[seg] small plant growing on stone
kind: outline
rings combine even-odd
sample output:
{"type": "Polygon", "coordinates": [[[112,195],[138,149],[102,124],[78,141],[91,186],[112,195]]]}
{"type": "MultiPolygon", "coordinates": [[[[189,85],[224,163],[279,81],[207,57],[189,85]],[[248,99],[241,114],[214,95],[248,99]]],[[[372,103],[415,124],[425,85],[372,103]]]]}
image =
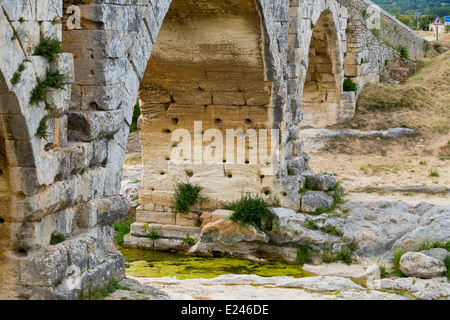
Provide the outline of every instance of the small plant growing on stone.
{"type": "Polygon", "coordinates": [[[328,234],[333,236],[337,236],[342,237],[343,235],[343,234],[336,226],[332,225],[326,225],[321,228],[322,231],[328,234]]]}
{"type": "Polygon", "coordinates": [[[114,234],[114,241],[116,245],[124,246],[124,236],[130,233],[130,226],[133,222],[133,219],[128,219],[124,221],[119,221],[114,224],[115,233],[114,234]]]}
{"type": "Polygon", "coordinates": [[[193,185],[189,183],[178,183],[175,190],[174,201],[174,213],[180,213],[185,214],[189,212],[190,208],[195,205],[202,202],[207,201],[207,197],[202,197],[200,194],[203,189],[200,185],[193,185]]]}
{"type": "Polygon", "coordinates": [[[316,223],[312,218],[307,217],[305,218],[306,222],[306,228],[310,229],[311,230],[319,230],[319,226],[316,223]]]}
{"type": "Polygon", "coordinates": [[[40,122],[39,126],[37,130],[36,135],[42,139],[48,140],[48,128],[47,121],[49,120],[48,116],[44,116],[44,117],[40,122]]]}
{"type": "Polygon", "coordinates": [[[295,172],[292,168],[288,167],[287,168],[287,172],[289,176],[295,176],[295,172]]]}
{"type": "Polygon", "coordinates": [[[62,74],[61,74],[59,70],[51,71],[47,70],[47,74],[45,79],[37,77],[37,86],[33,90],[31,94],[30,100],[30,104],[36,104],[42,101],[46,102],[45,101],[45,95],[49,88],[62,89],[66,81],[66,77],[62,74]]]}
{"type": "Polygon", "coordinates": [[[397,48],[397,50],[400,54],[401,58],[406,59],[410,58],[409,57],[409,55],[407,47],[402,45],[399,45],[397,48]]]}
{"type": "Polygon", "coordinates": [[[150,230],[147,235],[148,238],[152,240],[157,240],[161,238],[162,236],[162,235],[161,231],[156,228],[157,227],[153,226],[150,229],[150,230]]]}
{"type": "Polygon", "coordinates": [[[191,238],[189,234],[186,234],[186,237],[182,239],[183,242],[190,245],[194,245],[195,243],[195,241],[191,238]]]}
{"type": "Polygon", "coordinates": [[[55,245],[65,241],[66,239],[66,238],[63,234],[59,233],[52,233],[50,239],[50,245],[55,245]]]}
{"type": "Polygon", "coordinates": [[[343,91],[352,91],[356,92],[358,89],[358,85],[350,78],[345,78],[343,84],[343,91]]]}
{"type": "Polygon", "coordinates": [[[44,56],[50,62],[54,62],[56,58],[55,59],[55,55],[62,52],[61,46],[61,42],[60,41],[56,39],[52,39],[49,37],[44,37],[36,48],[34,54],[35,55],[44,56]]]}
{"type": "Polygon", "coordinates": [[[258,195],[253,196],[248,193],[241,195],[241,198],[235,201],[230,204],[223,205],[224,209],[231,210],[234,212],[230,217],[231,221],[238,222],[244,225],[249,224],[260,230],[267,228],[271,228],[273,224],[274,220],[276,216],[274,212],[270,209],[268,205],[263,198],[258,195]]]}

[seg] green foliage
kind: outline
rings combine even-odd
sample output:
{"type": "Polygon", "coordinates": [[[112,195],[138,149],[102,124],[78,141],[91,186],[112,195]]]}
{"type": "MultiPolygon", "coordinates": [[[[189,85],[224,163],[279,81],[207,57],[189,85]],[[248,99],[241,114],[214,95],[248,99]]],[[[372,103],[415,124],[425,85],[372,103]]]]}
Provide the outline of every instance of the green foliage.
{"type": "Polygon", "coordinates": [[[302,244],[298,246],[296,261],[301,265],[303,265],[310,262],[311,258],[311,248],[309,244],[302,244]]]}
{"type": "MultiPolygon", "coordinates": [[[[450,15],[450,6],[445,5],[445,1],[437,0],[417,0],[413,1],[409,0],[374,0],[373,2],[380,6],[387,11],[393,15],[402,14],[407,15],[412,15],[416,12],[421,12],[422,15],[419,20],[422,28],[428,25],[430,19],[433,19],[437,16],[444,17],[442,16],[450,15]]],[[[416,25],[416,17],[412,17],[411,22],[416,25]]]]}
{"type": "Polygon", "coordinates": [[[399,249],[401,250],[397,250],[394,254],[393,260],[394,266],[394,272],[400,277],[406,277],[406,275],[400,270],[399,265],[401,257],[407,252],[405,250],[399,249]]]}
{"type": "Polygon", "coordinates": [[[188,212],[191,206],[195,205],[200,202],[208,200],[204,197],[201,197],[200,194],[203,188],[198,185],[193,185],[189,183],[178,183],[175,190],[174,201],[174,205],[175,213],[180,213],[184,214],[188,212]]]}
{"type": "Polygon", "coordinates": [[[295,171],[289,167],[287,167],[287,172],[289,176],[295,176],[295,171]]]}
{"type": "Polygon", "coordinates": [[[439,177],[439,173],[437,169],[430,169],[429,173],[430,177],[439,177]]]}
{"type": "Polygon", "coordinates": [[[15,85],[16,84],[18,83],[21,76],[22,75],[18,72],[15,72],[12,79],[11,80],[11,84],[15,85]]]}
{"type": "Polygon", "coordinates": [[[139,105],[139,100],[138,100],[135,105],[133,115],[132,122],[130,126],[130,132],[134,132],[137,131],[138,127],[138,125],[137,123],[139,118],[141,114],[140,103],[139,105]]]}
{"type": "Polygon", "coordinates": [[[114,234],[114,243],[117,245],[123,246],[124,242],[124,236],[130,233],[130,226],[133,222],[133,219],[128,219],[124,221],[119,221],[114,224],[115,233],[114,234]]]}
{"type": "Polygon", "coordinates": [[[387,275],[388,274],[386,266],[384,263],[378,262],[377,265],[379,269],[381,278],[385,278],[387,275]]]}
{"type": "Polygon", "coordinates": [[[47,140],[48,136],[48,127],[47,122],[49,119],[49,117],[48,116],[44,116],[44,117],[40,122],[39,126],[37,129],[36,135],[42,139],[43,139],[47,140]]]}
{"type": "Polygon", "coordinates": [[[342,237],[343,235],[342,231],[338,230],[336,226],[328,224],[328,225],[322,227],[321,230],[326,233],[333,236],[337,236],[342,237]]]}
{"type": "Polygon", "coordinates": [[[62,52],[61,46],[61,42],[60,41],[56,39],[52,39],[49,37],[44,37],[36,48],[34,54],[35,55],[44,56],[50,62],[54,62],[56,58],[55,59],[55,55],[62,52]]]}
{"type": "Polygon", "coordinates": [[[327,250],[324,251],[322,255],[322,259],[323,263],[330,263],[340,261],[342,261],[348,265],[350,265],[354,260],[352,251],[346,246],[344,246],[336,252],[332,252],[327,250]]]}
{"type": "Polygon", "coordinates": [[[450,241],[445,241],[447,242],[443,243],[439,241],[435,241],[431,242],[425,242],[423,243],[419,246],[417,251],[430,250],[428,249],[438,248],[447,249],[445,250],[450,251],[450,241]]]}
{"type": "Polygon", "coordinates": [[[267,228],[271,228],[274,220],[276,216],[274,212],[270,209],[268,205],[263,198],[258,195],[253,196],[248,193],[241,195],[240,199],[235,201],[230,204],[224,205],[225,209],[234,211],[230,218],[233,222],[238,222],[244,225],[249,224],[260,230],[267,228]]]}
{"type": "Polygon", "coordinates": [[[162,236],[161,230],[159,230],[154,226],[153,225],[150,229],[149,233],[147,235],[148,238],[152,240],[156,240],[161,238],[162,236]]]}
{"type": "Polygon", "coordinates": [[[409,53],[407,47],[403,45],[399,45],[396,49],[400,54],[401,57],[405,59],[408,59],[409,57],[409,53]]]}
{"type": "Polygon", "coordinates": [[[37,86],[33,90],[31,94],[30,100],[30,104],[36,104],[42,101],[46,102],[45,101],[45,95],[49,88],[59,89],[63,88],[63,87],[67,80],[65,76],[61,74],[59,70],[53,71],[47,70],[46,79],[37,78],[37,86]]]}
{"type": "Polygon", "coordinates": [[[343,87],[343,91],[352,91],[356,92],[358,89],[358,85],[350,78],[345,78],[344,80],[343,87]]]}
{"type": "Polygon", "coordinates": [[[80,300],[102,300],[111,294],[118,290],[131,290],[128,288],[120,285],[120,281],[114,278],[113,277],[105,288],[96,287],[92,288],[89,288],[88,292],[86,293],[82,290],[79,295],[80,300]]]}
{"type": "Polygon", "coordinates": [[[319,226],[317,224],[312,218],[307,217],[305,218],[306,222],[306,228],[310,229],[311,230],[319,230],[319,226]]]}
{"type": "Polygon", "coordinates": [[[373,28],[370,30],[374,37],[375,36],[378,40],[380,37],[380,30],[376,28],[373,28]]]}
{"type": "Polygon", "coordinates": [[[190,245],[194,245],[195,243],[195,241],[191,238],[189,234],[186,234],[186,237],[182,239],[183,242],[190,245]]]}
{"type": "Polygon", "coordinates": [[[445,275],[449,281],[450,279],[450,256],[446,256],[443,261],[447,269],[444,273],[444,277],[445,275]]]}
{"type": "Polygon", "coordinates": [[[50,245],[55,245],[65,241],[66,239],[66,238],[63,234],[59,233],[52,233],[51,236],[50,241],[50,245]]]}

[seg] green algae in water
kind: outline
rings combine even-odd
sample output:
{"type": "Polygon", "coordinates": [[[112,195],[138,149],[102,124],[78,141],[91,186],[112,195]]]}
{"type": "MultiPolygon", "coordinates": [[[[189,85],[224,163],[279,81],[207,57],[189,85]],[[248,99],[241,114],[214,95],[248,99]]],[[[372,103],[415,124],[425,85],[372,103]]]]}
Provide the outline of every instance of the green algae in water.
{"type": "Polygon", "coordinates": [[[280,263],[282,262],[270,262],[262,264],[244,260],[228,258],[224,257],[220,258],[211,258],[197,257],[154,251],[131,249],[123,249],[121,251],[127,261],[126,266],[126,272],[128,276],[153,278],[164,277],[171,277],[175,276],[182,280],[201,278],[208,279],[217,277],[226,274],[252,274],[269,277],[274,276],[290,276],[298,278],[308,276],[299,265],[280,263]]]}

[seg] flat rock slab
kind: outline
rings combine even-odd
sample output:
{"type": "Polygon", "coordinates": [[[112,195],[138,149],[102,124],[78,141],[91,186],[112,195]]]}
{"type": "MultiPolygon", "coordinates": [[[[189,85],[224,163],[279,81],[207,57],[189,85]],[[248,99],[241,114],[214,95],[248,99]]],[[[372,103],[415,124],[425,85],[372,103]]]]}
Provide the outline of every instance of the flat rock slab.
{"type": "Polygon", "coordinates": [[[169,300],[169,296],[164,292],[153,287],[152,286],[144,285],[135,280],[128,278],[126,278],[120,282],[120,286],[124,289],[117,290],[109,296],[104,299],[106,300],[169,300]]]}

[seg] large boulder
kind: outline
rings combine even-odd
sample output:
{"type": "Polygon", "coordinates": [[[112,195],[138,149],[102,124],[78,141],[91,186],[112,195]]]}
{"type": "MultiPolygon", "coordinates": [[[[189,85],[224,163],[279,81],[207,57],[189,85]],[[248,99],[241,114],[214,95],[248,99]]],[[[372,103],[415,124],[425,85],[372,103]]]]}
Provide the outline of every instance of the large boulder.
{"type": "Polygon", "coordinates": [[[400,270],[407,276],[428,279],[442,276],[446,270],[446,266],[442,261],[418,252],[407,252],[401,257],[399,265],[400,270]]]}

